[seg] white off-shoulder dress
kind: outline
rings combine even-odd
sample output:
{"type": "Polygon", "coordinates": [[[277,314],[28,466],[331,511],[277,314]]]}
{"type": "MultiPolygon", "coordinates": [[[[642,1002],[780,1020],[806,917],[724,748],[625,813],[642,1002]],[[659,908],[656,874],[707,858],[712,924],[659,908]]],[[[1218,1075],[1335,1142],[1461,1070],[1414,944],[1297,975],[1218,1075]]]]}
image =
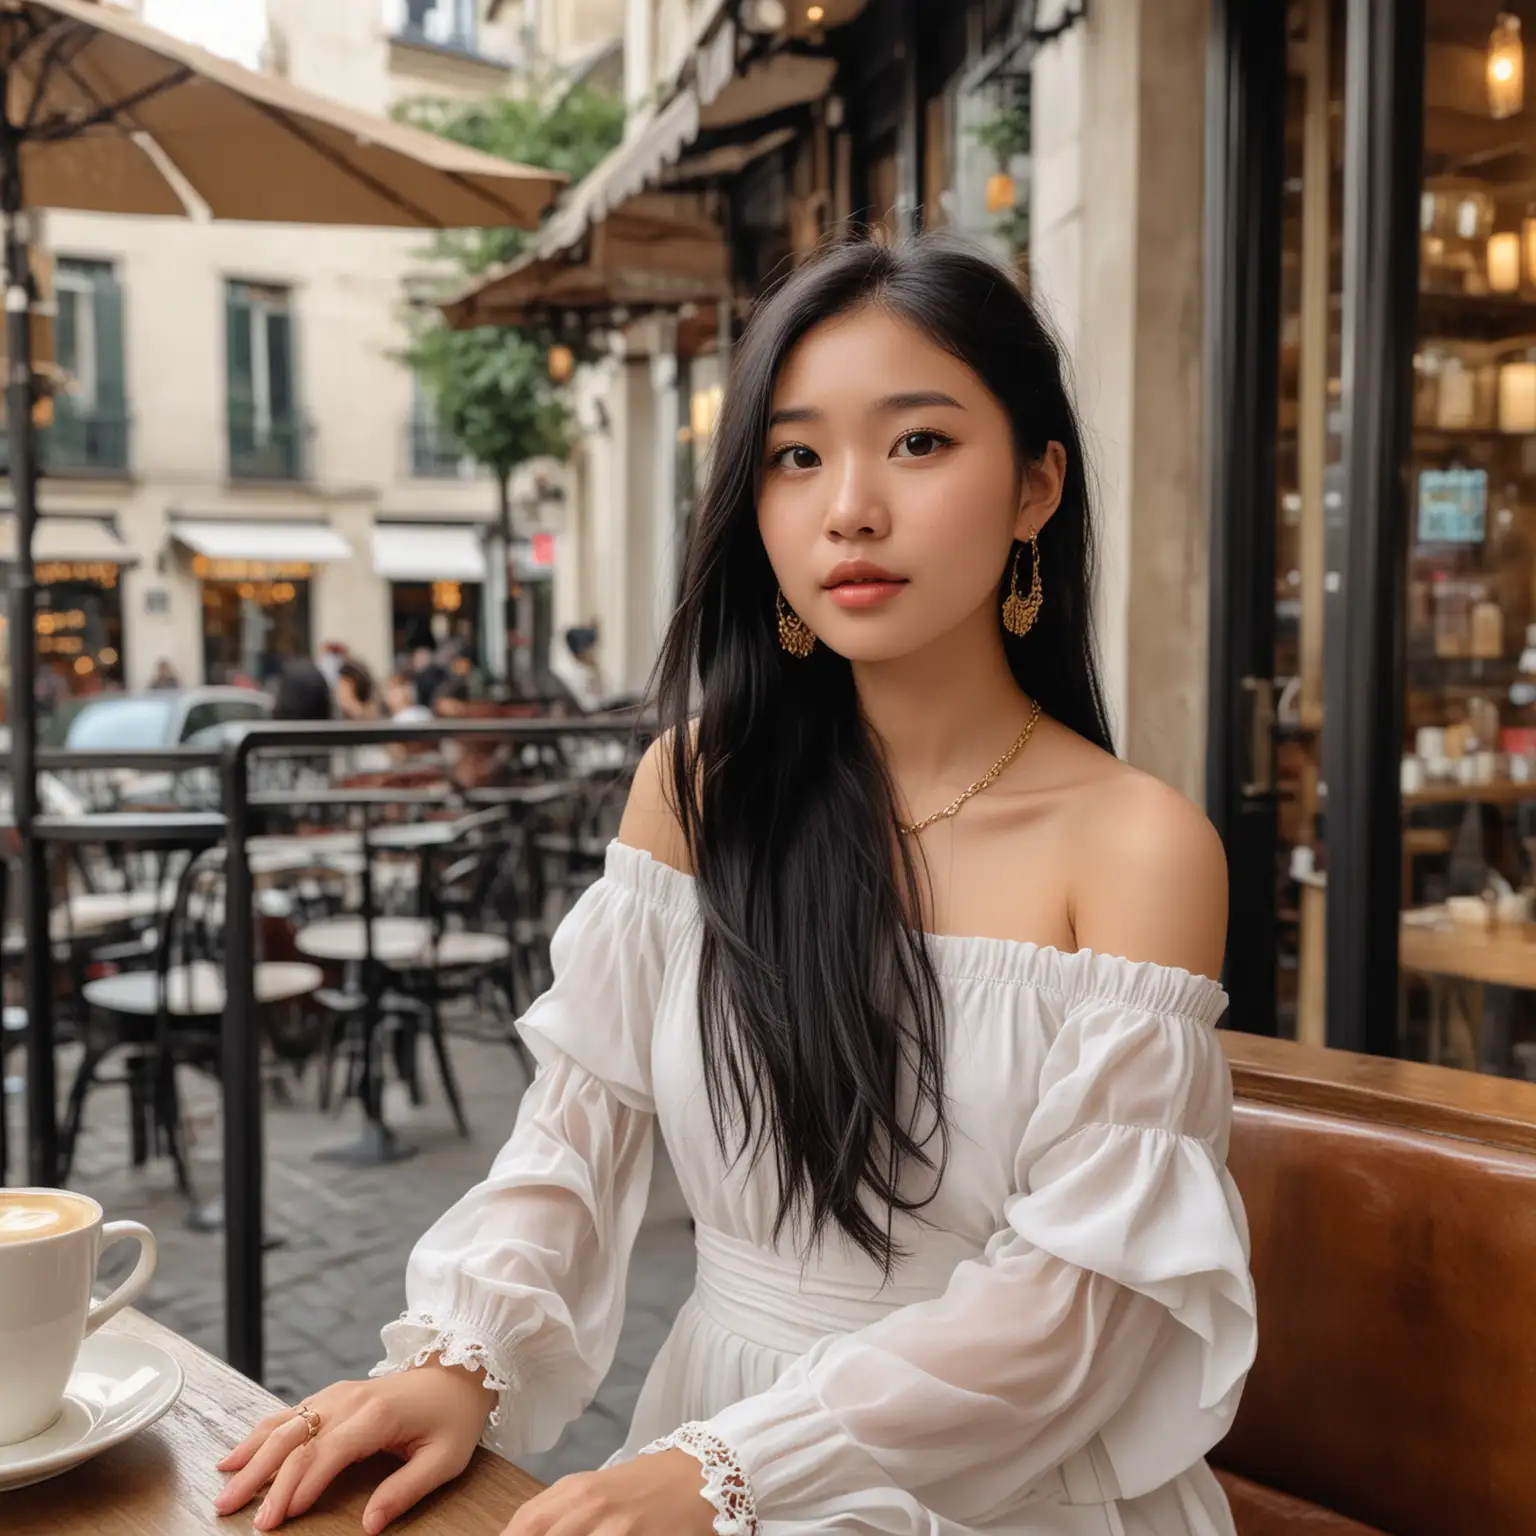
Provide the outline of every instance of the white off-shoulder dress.
{"type": "Polygon", "coordinates": [[[673,1433],[705,1466],[722,1534],[875,1536],[1233,1536],[1232,1516],[1203,1457],[1229,1428],[1256,1345],[1245,1214],[1225,1166],[1232,1087],[1214,1028],[1226,1003],[1217,983],[1156,965],[991,939],[932,938],[945,1009],[951,1152],[940,1190],[918,1218],[897,1219],[896,1238],[909,1255],[890,1282],[838,1236],[804,1259],[771,1241],[778,1194],[769,1162],[750,1169],[721,1155],[706,1102],[696,1002],[700,925],[693,879],[615,842],[602,879],[583,896],[554,938],[555,983],[520,1024],[540,1069],[490,1175],[427,1231],[409,1261],[407,1314],[385,1327],[382,1374],[429,1358],[478,1364],[500,1399],[486,1442],[512,1459],[546,1450],[592,1398],[616,1351],[630,1254],[647,1198],[654,1131],[660,1125],[697,1227],[698,1280],[644,1386],[623,1458],[673,1433]]]}

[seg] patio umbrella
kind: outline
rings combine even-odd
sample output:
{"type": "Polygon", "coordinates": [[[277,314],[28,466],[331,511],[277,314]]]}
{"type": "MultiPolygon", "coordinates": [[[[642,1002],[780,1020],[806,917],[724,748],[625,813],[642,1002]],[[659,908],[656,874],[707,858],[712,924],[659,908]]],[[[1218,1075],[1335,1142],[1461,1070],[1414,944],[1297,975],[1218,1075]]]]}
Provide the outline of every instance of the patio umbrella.
{"type": "Polygon", "coordinates": [[[47,890],[40,844],[36,840],[33,547],[37,470],[31,415],[34,398],[28,315],[32,294],[25,209],[49,207],[120,214],[185,215],[201,207],[218,219],[417,228],[535,226],[565,179],[555,173],[518,166],[354,109],[218,58],[95,0],[0,0],[0,212],[3,216],[8,374],[5,393],[17,535],[11,609],[13,803],[24,872],[24,983],[32,1040],[31,1132],[33,1176],[49,1184],[54,1166],[47,890]]]}

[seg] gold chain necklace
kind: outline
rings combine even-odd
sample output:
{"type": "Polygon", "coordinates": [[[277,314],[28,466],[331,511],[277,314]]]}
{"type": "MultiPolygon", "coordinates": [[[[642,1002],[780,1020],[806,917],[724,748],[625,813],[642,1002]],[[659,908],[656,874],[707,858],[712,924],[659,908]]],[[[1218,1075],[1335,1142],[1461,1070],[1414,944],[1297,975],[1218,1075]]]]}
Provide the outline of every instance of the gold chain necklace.
{"type": "Polygon", "coordinates": [[[1035,701],[1028,721],[1020,734],[1007,751],[984,775],[973,783],[945,808],[911,824],[897,823],[899,832],[905,836],[913,836],[939,821],[954,817],[964,804],[995,782],[1006,768],[1019,754],[1029,741],[1042,713],[1039,702],[1035,701]]]}

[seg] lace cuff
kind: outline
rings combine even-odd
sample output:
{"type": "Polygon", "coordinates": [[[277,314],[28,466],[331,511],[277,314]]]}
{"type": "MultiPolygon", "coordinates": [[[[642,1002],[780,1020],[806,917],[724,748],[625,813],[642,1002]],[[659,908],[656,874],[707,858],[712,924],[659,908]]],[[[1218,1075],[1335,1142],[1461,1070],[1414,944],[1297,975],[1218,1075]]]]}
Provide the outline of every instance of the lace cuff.
{"type": "Polygon", "coordinates": [[[477,1335],[451,1322],[439,1323],[426,1315],[407,1312],[384,1332],[388,1358],[371,1368],[369,1377],[381,1377],[427,1365],[435,1358],[440,1364],[480,1373],[483,1386],[499,1398],[487,1419],[487,1432],[496,1429],[502,1423],[501,1398],[519,1385],[517,1373],[494,1345],[488,1344],[477,1335]],[[410,1335],[407,1344],[401,1335],[410,1335]]]}
{"type": "Polygon", "coordinates": [[[706,1481],[700,1495],[718,1511],[714,1523],[715,1536],[759,1536],[760,1526],[751,1484],[734,1450],[703,1424],[685,1424],[671,1434],[643,1448],[638,1454],[643,1455],[675,1449],[684,1451],[699,1461],[706,1481]]]}

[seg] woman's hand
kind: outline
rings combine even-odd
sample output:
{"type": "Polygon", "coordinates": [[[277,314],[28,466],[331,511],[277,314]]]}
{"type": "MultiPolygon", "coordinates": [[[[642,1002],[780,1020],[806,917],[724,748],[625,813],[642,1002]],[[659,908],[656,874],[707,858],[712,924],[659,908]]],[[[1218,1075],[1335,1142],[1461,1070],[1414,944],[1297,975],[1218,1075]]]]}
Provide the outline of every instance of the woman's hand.
{"type": "Polygon", "coordinates": [[[336,1383],[305,1401],[318,1417],[319,1428],[312,1438],[297,1409],[286,1409],[265,1419],[219,1465],[219,1471],[236,1473],[214,1503],[218,1513],[225,1516],[245,1506],[267,1481],[273,1484],[254,1519],[256,1530],[274,1530],[289,1518],[306,1512],[343,1468],[381,1452],[393,1453],[406,1463],[382,1482],[366,1505],[362,1527],[371,1536],[438,1487],[458,1476],[468,1465],[496,1401],[478,1373],[433,1363],[372,1380],[336,1383]]]}
{"type": "Polygon", "coordinates": [[[716,1510],[701,1496],[704,1482],[699,1462],[684,1451],[670,1450],[638,1457],[611,1469],[565,1477],[521,1508],[502,1536],[713,1536],[716,1510]]]}

